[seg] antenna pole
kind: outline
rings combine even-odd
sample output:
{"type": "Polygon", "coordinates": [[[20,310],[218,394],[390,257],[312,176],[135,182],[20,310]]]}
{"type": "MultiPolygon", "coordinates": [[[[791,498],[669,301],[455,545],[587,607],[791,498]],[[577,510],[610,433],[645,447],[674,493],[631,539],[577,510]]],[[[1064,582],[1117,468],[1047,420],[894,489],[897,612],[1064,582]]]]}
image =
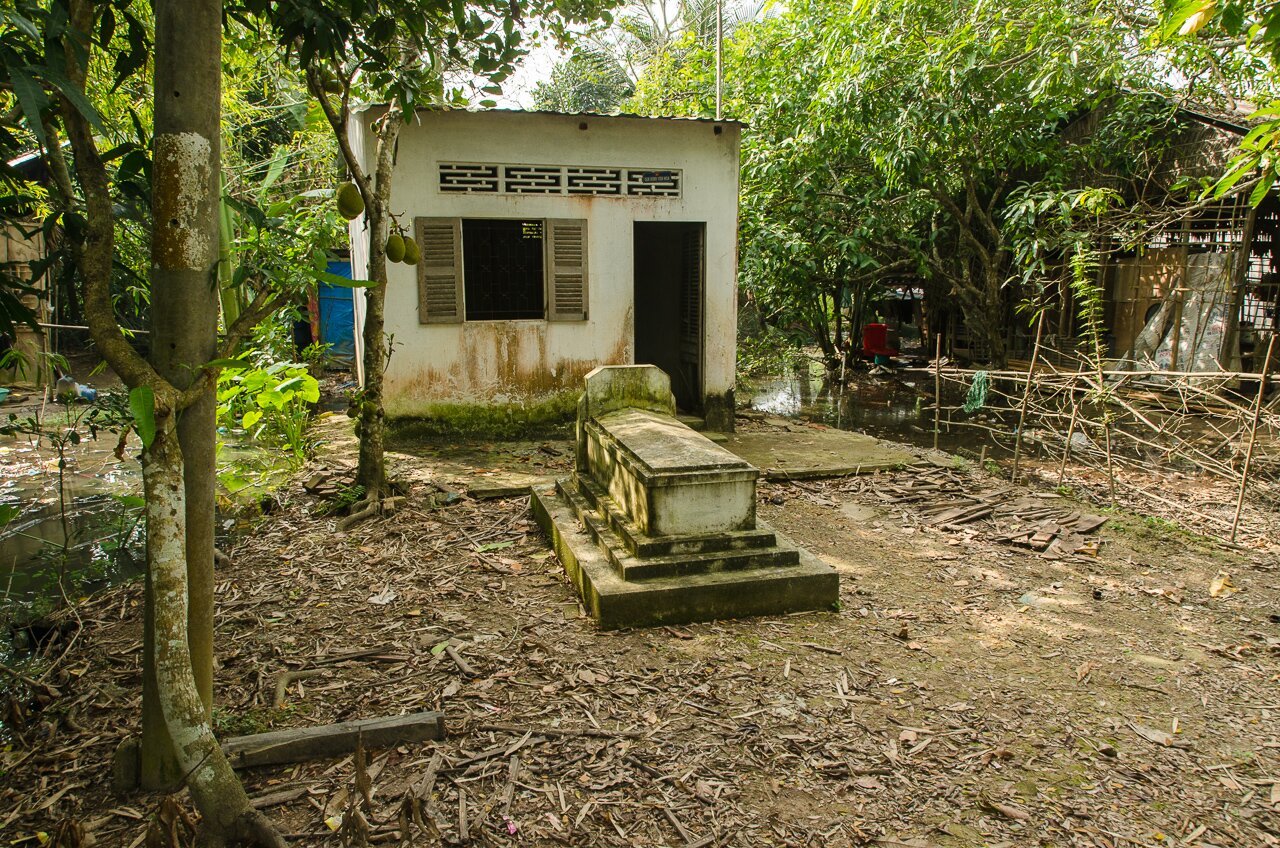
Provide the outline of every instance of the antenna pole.
{"type": "Polygon", "coordinates": [[[715,99],[715,120],[722,120],[723,61],[722,57],[723,45],[723,0],[716,0],[716,36],[715,99]]]}

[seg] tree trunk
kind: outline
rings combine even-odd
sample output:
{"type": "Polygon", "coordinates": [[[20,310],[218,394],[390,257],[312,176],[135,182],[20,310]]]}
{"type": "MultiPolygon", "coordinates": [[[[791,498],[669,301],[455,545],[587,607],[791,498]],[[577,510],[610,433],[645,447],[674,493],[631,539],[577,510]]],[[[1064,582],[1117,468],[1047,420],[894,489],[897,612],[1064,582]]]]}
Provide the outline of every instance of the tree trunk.
{"type": "Polygon", "coordinates": [[[151,253],[151,283],[156,433],[142,454],[147,520],[147,554],[151,593],[152,701],[168,733],[177,768],[202,816],[200,844],[218,846],[244,841],[282,847],[283,841],[252,806],[213,735],[205,692],[211,691],[213,452],[212,387],[190,399],[177,422],[181,388],[189,386],[216,349],[221,41],[221,0],[156,0],[153,202],[154,225],[151,253]],[[189,583],[188,569],[195,573],[196,583],[189,583]],[[191,451],[184,469],[184,447],[191,451]]]}
{"type": "Polygon", "coordinates": [[[157,701],[172,740],[176,761],[202,817],[200,845],[219,846],[243,841],[279,847],[285,845],[259,812],[254,811],[240,783],[214,737],[204,704],[191,673],[191,657],[188,647],[187,618],[186,508],[183,457],[172,412],[158,410],[157,432],[152,443],[143,453],[143,480],[146,503],[148,569],[155,597],[154,634],[157,701]]]}
{"type": "Polygon", "coordinates": [[[398,108],[391,107],[379,124],[372,197],[366,198],[369,245],[369,279],[375,283],[366,290],[366,308],[363,333],[363,359],[364,381],[358,413],[358,432],[360,440],[356,482],[364,488],[366,501],[374,504],[385,495],[385,412],[383,404],[383,381],[388,354],[385,332],[385,295],[387,280],[387,262],[384,244],[388,234],[389,209],[395,149],[404,118],[398,108]]]}
{"type": "MultiPolygon", "coordinates": [[[[204,364],[216,358],[218,294],[215,266],[219,236],[220,3],[204,1],[180,9],[174,3],[156,5],[157,40],[165,39],[175,49],[155,52],[155,118],[151,311],[152,325],[151,363],[161,378],[180,391],[188,389],[204,364]]],[[[213,625],[213,583],[216,440],[214,387],[210,385],[179,417],[176,429],[185,463],[186,549],[188,598],[187,629],[194,677],[207,719],[212,711],[213,625]]],[[[142,775],[144,788],[171,787],[178,778],[158,701],[154,640],[144,636],[142,775]]],[[[147,618],[154,619],[156,595],[148,596],[147,618]]]]}

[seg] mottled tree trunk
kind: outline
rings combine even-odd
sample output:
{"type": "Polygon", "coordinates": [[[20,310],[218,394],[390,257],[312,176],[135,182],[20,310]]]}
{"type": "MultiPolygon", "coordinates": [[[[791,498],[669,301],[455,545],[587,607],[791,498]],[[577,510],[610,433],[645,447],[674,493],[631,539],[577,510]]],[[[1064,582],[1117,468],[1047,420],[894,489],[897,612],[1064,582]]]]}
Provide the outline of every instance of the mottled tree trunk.
{"type": "Polygon", "coordinates": [[[357,482],[364,487],[368,501],[375,502],[385,496],[385,413],[383,401],[383,383],[388,354],[385,332],[385,296],[387,280],[385,241],[388,235],[390,200],[395,151],[403,119],[401,111],[393,106],[378,124],[376,155],[372,186],[366,180],[361,187],[365,194],[369,237],[369,278],[376,284],[366,290],[366,310],[363,333],[363,357],[364,383],[358,421],[360,441],[357,474],[357,482]]]}
{"type": "MultiPolygon", "coordinates": [[[[252,807],[212,732],[207,693],[211,690],[213,453],[215,446],[211,386],[195,397],[181,397],[216,350],[220,99],[221,0],[156,0],[156,19],[154,140],[152,182],[151,298],[153,319],[152,388],[156,398],[156,431],[142,458],[147,520],[147,555],[150,590],[151,706],[166,729],[176,768],[201,813],[201,844],[217,846],[247,841],[268,846],[285,843],[252,807]],[[189,606],[196,612],[191,618],[200,633],[189,630],[189,606]],[[190,567],[195,575],[194,591],[187,572],[190,567]],[[184,468],[184,448],[192,451],[184,468]]],[[[160,745],[158,729],[144,738],[144,765],[148,746],[160,745]]]]}
{"type": "MultiPolygon", "coordinates": [[[[188,389],[206,363],[216,358],[218,301],[216,267],[219,233],[220,3],[207,1],[189,4],[163,3],[156,6],[157,41],[172,44],[178,49],[155,53],[155,117],[151,318],[152,332],[151,362],[158,375],[180,391],[188,389]]],[[[185,464],[186,546],[188,609],[187,627],[193,674],[207,717],[211,716],[213,649],[213,583],[216,446],[214,389],[212,385],[180,413],[176,430],[185,464]]],[[[148,626],[144,638],[142,781],[145,788],[165,788],[179,779],[158,701],[154,640],[148,626]]],[[[149,594],[145,618],[154,620],[154,594],[149,594]]]]}
{"type": "Polygon", "coordinates": [[[252,808],[243,788],[215,739],[205,705],[191,672],[192,658],[188,647],[187,614],[186,510],[183,456],[172,412],[161,409],[155,439],[143,454],[143,480],[146,503],[148,568],[154,600],[154,668],[157,704],[165,722],[179,773],[183,778],[202,817],[199,844],[211,846],[249,843],[282,847],[284,843],[261,814],[252,808]]]}

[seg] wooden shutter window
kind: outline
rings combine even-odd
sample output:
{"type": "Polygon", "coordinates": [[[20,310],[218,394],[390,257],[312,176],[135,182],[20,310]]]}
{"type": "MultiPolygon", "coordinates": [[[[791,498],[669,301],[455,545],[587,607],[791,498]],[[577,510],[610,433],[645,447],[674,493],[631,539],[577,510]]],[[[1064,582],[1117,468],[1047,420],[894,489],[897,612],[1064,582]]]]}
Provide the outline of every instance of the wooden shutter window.
{"type": "Polygon", "coordinates": [[[547,253],[547,320],[552,321],[585,321],[587,317],[588,268],[587,261],[587,223],[585,219],[552,219],[547,221],[546,247],[547,253]]]}
{"type": "Polygon", "coordinates": [[[423,324],[434,323],[460,323],[463,319],[463,277],[461,220],[456,218],[436,218],[420,217],[415,219],[415,235],[420,248],[420,260],[418,264],[419,308],[419,322],[423,324]]]}

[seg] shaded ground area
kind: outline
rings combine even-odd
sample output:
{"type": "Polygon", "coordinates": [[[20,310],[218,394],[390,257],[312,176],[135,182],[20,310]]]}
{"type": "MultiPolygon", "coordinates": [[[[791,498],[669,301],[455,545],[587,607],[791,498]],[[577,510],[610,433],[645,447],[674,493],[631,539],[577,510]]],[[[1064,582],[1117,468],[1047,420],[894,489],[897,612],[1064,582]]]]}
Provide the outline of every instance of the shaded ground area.
{"type": "MultiPolygon", "coordinates": [[[[970,527],[935,528],[912,502],[886,503],[886,485],[904,488],[921,472],[912,469],[826,482],[769,483],[759,487],[760,515],[842,572],[840,611],[602,634],[585,618],[521,497],[427,508],[439,480],[429,458],[396,455],[392,469],[412,485],[407,509],[339,536],[296,483],[235,549],[218,585],[218,730],[225,735],[436,708],[447,713],[449,739],[373,753],[372,841],[398,842],[405,792],[424,791],[432,803],[414,844],[457,843],[463,809],[470,844],[518,845],[1259,846],[1280,844],[1280,570],[1275,549],[1229,549],[1169,526],[1121,513],[1093,535],[1099,552],[1046,558],[970,527]],[[276,707],[279,675],[306,668],[320,673],[290,685],[276,707]],[[437,771],[429,786],[421,786],[437,753],[437,771]]],[[[111,751],[137,724],[141,604],[137,584],[106,591],[82,606],[80,636],[47,682],[59,691],[44,711],[29,713],[3,757],[0,832],[21,842],[71,816],[107,845],[138,845],[158,795],[115,800],[106,793],[111,751]]],[[[351,759],[245,772],[250,792],[271,800],[291,788],[295,797],[268,809],[298,845],[340,845],[334,827],[355,793],[351,759]]],[[[979,489],[989,482],[979,471],[952,469],[979,489]]]]}

